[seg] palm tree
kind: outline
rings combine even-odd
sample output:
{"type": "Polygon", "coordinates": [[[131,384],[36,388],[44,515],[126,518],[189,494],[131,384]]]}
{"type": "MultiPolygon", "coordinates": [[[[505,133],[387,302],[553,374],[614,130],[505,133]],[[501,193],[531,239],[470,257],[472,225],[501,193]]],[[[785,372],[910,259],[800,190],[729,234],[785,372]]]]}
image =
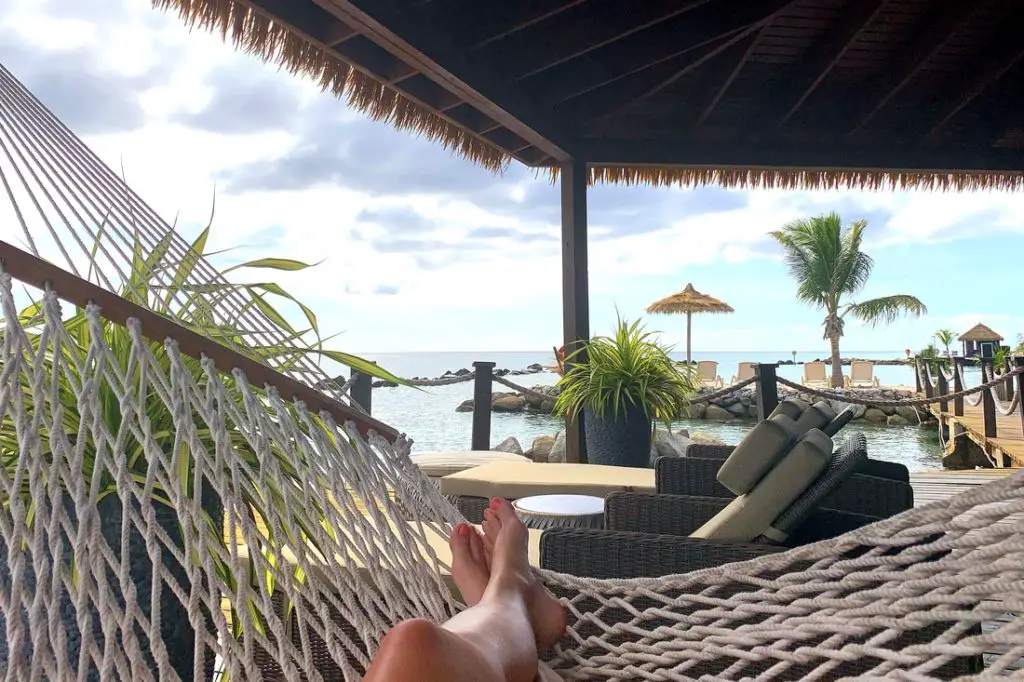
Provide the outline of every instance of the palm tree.
{"type": "Polygon", "coordinates": [[[873,260],[860,249],[867,223],[863,219],[843,228],[839,214],[831,214],[791,222],[769,234],[783,247],[785,263],[798,284],[798,298],[826,312],[823,338],[829,340],[831,347],[832,385],[840,388],[843,384],[839,340],[843,334],[845,318],[851,316],[871,324],[890,323],[906,314],[918,316],[927,311],[926,306],[914,296],[900,294],[856,302],[847,299],[864,288],[873,267],[873,260]]]}
{"type": "Polygon", "coordinates": [[[934,336],[945,348],[947,358],[950,356],[950,346],[953,342],[956,335],[952,330],[944,329],[940,329],[935,332],[934,336]]]}

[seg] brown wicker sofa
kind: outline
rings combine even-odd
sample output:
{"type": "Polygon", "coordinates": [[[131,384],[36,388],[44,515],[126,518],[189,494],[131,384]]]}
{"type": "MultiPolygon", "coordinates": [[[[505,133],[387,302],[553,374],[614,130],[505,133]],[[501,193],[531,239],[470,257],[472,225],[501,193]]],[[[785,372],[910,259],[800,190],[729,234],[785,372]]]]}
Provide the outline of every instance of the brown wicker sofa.
{"type": "MultiPolygon", "coordinates": [[[[908,482],[909,475],[905,466],[864,458],[852,474],[845,478],[821,503],[823,507],[865,515],[885,518],[914,507],[913,489],[908,482]],[[865,470],[893,474],[896,478],[865,474],[865,470]]],[[[735,494],[718,482],[716,476],[726,458],[734,450],[734,446],[701,445],[695,444],[688,448],[686,458],[659,458],[656,463],[656,492],[665,494],[733,498],[735,494]]]]}

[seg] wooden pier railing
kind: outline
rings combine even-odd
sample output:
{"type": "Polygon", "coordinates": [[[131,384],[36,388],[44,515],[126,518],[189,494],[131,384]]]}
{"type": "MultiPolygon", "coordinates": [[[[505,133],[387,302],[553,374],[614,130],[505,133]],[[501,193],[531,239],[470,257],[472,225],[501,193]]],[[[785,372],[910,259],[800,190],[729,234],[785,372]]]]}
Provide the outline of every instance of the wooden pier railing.
{"type": "MultiPolygon", "coordinates": [[[[998,385],[973,396],[956,396],[952,401],[952,411],[948,401],[942,401],[932,406],[932,411],[944,424],[958,427],[964,431],[992,457],[997,466],[1024,466],[1024,373],[1017,373],[998,385]]],[[[923,360],[916,363],[916,379],[920,392],[929,397],[958,393],[969,387],[964,380],[964,369],[970,362],[979,368],[981,384],[995,381],[1001,375],[1012,375],[1014,369],[1024,368],[1024,356],[1007,357],[998,375],[994,359],[985,357],[967,358],[955,356],[949,359],[923,360]]]]}

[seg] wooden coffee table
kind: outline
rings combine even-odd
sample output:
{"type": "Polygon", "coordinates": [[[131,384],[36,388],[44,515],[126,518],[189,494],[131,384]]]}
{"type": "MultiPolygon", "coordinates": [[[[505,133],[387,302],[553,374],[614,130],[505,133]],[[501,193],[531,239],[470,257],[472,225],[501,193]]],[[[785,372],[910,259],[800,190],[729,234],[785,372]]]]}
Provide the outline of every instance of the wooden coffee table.
{"type": "Polygon", "coordinates": [[[604,521],[604,499],[600,497],[569,494],[552,494],[520,498],[512,503],[518,514],[528,528],[541,530],[556,527],[583,528],[602,528],[604,521]]]}

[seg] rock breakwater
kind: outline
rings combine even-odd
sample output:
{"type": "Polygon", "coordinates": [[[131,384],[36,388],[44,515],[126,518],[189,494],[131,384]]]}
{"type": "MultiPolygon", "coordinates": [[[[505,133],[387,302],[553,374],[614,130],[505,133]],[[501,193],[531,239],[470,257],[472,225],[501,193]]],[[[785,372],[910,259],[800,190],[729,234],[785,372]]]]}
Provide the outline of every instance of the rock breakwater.
{"type": "MultiPolygon", "coordinates": [[[[707,403],[695,403],[691,405],[688,414],[680,414],[681,419],[703,419],[711,421],[744,420],[756,419],[757,411],[755,392],[750,388],[745,388],[733,393],[713,399],[707,403]]],[[[901,425],[915,425],[932,423],[934,419],[926,409],[909,406],[896,406],[882,405],[874,407],[850,404],[837,399],[827,401],[836,412],[850,407],[854,413],[854,419],[876,424],[901,425]]],[[[495,392],[492,396],[491,411],[505,413],[529,413],[552,414],[559,391],[558,386],[533,386],[532,390],[547,397],[543,400],[538,396],[526,396],[510,392],[495,392]]],[[[845,389],[843,393],[865,400],[891,401],[912,398],[913,391],[891,388],[867,388],[863,389],[845,389]]],[[[811,403],[819,401],[816,397],[794,390],[784,389],[779,391],[779,400],[797,397],[811,403]]],[[[464,401],[455,408],[459,412],[472,412],[474,408],[473,399],[464,401]]]]}

